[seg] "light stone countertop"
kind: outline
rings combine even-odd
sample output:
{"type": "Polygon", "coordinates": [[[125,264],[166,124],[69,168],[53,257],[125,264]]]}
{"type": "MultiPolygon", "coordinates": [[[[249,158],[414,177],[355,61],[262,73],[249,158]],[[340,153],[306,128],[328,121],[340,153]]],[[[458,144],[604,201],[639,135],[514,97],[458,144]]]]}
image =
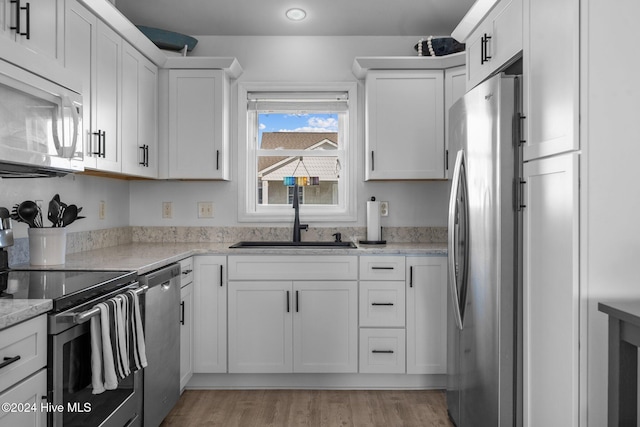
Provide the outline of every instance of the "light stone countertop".
{"type": "Polygon", "coordinates": [[[0,330],[4,329],[47,312],[52,309],[52,300],[48,299],[2,299],[0,302],[0,330]]]}
{"type": "MultiPolygon", "coordinates": [[[[420,255],[447,256],[447,243],[391,243],[384,245],[359,245],[356,249],[338,248],[307,248],[303,249],[289,248],[229,248],[230,243],[132,243],[81,252],[66,255],[66,263],[62,266],[50,266],[51,270],[102,270],[135,271],[139,274],[144,274],[194,255],[210,254],[225,255],[369,255],[420,255]]],[[[52,300],[15,299],[17,300],[0,300],[0,330],[48,311],[52,308],[52,300]]],[[[12,266],[12,268],[30,268],[29,264],[12,266]]]]}
{"type": "MultiPolygon", "coordinates": [[[[384,245],[359,245],[356,249],[340,248],[306,248],[302,249],[290,248],[229,248],[230,243],[132,243],[66,255],[66,264],[62,266],[52,266],[51,269],[86,270],[112,270],[135,271],[139,274],[144,274],[172,263],[194,255],[210,254],[223,255],[362,255],[422,255],[447,256],[447,243],[391,243],[384,245]]],[[[29,268],[27,264],[13,268],[29,268]]]]}

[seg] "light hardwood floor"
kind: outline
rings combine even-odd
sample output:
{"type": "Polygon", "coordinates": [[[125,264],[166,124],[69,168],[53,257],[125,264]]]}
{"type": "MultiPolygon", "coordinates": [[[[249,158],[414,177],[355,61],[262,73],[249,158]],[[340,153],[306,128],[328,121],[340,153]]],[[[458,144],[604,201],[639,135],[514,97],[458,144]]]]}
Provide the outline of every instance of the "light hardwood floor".
{"type": "Polygon", "coordinates": [[[160,427],[194,426],[257,427],[271,426],[276,427],[320,426],[325,427],[394,427],[398,426],[411,427],[452,427],[447,415],[444,391],[332,390],[186,390],[176,406],[163,422],[160,427]]]}

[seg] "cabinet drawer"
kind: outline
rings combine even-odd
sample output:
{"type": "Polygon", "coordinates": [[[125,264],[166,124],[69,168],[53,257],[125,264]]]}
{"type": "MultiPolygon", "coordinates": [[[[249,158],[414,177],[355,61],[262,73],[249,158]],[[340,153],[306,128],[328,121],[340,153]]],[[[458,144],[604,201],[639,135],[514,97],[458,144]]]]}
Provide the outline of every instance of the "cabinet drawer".
{"type": "Polygon", "coordinates": [[[267,255],[263,256],[228,256],[228,280],[357,280],[357,256],[290,256],[267,255]]]}
{"type": "Polygon", "coordinates": [[[405,280],[405,256],[362,256],[360,259],[360,280],[405,280]]]}
{"type": "Polygon", "coordinates": [[[371,327],[405,327],[405,281],[360,281],[360,326],[371,327]]]}
{"type": "Polygon", "coordinates": [[[0,362],[7,362],[12,359],[17,358],[12,362],[0,369],[0,390],[4,390],[42,368],[46,366],[47,362],[46,341],[46,326],[47,322],[45,314],[1,331],[0,332],[0,362]]]}
{"type": "Polygon", "coordinates": [[[15,408],[20,409],[26,407],[30,409],[35,406],[36,410],[19,410],[8,412],[4,411],[0,411],[0,426],[30,426],[37,427],[46,425],[46,412],[40,410],[42,404],[46,402],[47,380],[46,369],[42,369],[36,374],[23,381],[6,391],[0,394],[0,403],[20,404],[24,406],[15,408]]]}
{"type": "Polygon", "coordinates": [[[189,257],[180,261],[181,275],[181,287],[183,287],[194,281],[193,280],[193,257],[189,257]]]}
{"type": "Polygon", "coordinates": [[[360,328],[360,373],[405,373],[405,329],[368,329],[360,328]]]}

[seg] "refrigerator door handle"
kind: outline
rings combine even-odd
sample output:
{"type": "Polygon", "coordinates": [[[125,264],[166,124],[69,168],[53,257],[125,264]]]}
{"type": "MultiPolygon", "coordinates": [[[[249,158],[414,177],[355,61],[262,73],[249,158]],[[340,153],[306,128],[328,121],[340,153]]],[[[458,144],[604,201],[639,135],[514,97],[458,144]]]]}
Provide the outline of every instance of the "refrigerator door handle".
{"type": "Polygon", "coordinates": [[[463,232],[467,234],[467,228],[466,224],[467,218],[466,212],[459,216],[458,207],[459,192],[462,188],[463,208],[466,210],[467,197],[466,190],[465,158],[464,151],[460,150],[457,154],[453,176],[449,207],[448,228],[448,281],[451,294],[455,321],[459,329],[463,329],[462,316],[462,308],[460,302],[461,298],[458,289],[465,285],[466,269],[468,264],[467,247],[468,249],[467,236],[465,236],[465,253],[462,268],[462,274],[458,274],[457,268],[458,262],[458,241],[456,231],[457,221],[462,221],[466,223],[462,225],[463,232]],[[460,277],[462,280],[458,283],[460,277]]]}

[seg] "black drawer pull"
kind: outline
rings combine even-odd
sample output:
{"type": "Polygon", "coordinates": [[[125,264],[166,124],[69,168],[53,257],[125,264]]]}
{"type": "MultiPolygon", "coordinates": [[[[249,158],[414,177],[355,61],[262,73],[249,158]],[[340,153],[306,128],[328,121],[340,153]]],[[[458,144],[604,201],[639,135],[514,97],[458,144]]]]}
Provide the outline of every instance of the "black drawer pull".
{"type": "Polygon", "coordinates": [[[289,313],[290,311],[290,291],[287,290],[286,293],[286,305],[287,309],[286,312],[289,313]]]}
{"type": "Polygon", "coordinates": [[[5,361],[0,364],[0,369],[1,369],[21,359],[21,356],[17,355],[19,356],[11,357],[5,357],[2,359],[5,361]]]}
{"type": "Polygon", "coordinates": [[[223,285],[223,265],[220,265],[220,287],[224,286],[223,285]]]}
{"type": "Polygon", "coordinates": [[[372,350],[372,353],[377,354],[392,354],[395,352],[392,350],[372,350]]]}
{"type": "Polygon", "coordinates": [[[183,300],[180,304],[181,308],[181,313],[180,324],[183,325],[185,324],[185,303],[183,300]]]}
{"type": "Polygon", "coordinates": [[[372,270],[393,270],[396,268],[394,267],[376,266],[371,266],[372,270]]]}
{"type": "Polygon", "coordinates": [[[392,306],[395,304],[393,303],[373,303],[370,305],[375,306],[392,306]]]}
{"type": "Polygon", "coordinates": [[[193,270],[191,269],[186,270],[182,271],[182,273],[183,275],[187,275],[191,273],[193,270]]]}

